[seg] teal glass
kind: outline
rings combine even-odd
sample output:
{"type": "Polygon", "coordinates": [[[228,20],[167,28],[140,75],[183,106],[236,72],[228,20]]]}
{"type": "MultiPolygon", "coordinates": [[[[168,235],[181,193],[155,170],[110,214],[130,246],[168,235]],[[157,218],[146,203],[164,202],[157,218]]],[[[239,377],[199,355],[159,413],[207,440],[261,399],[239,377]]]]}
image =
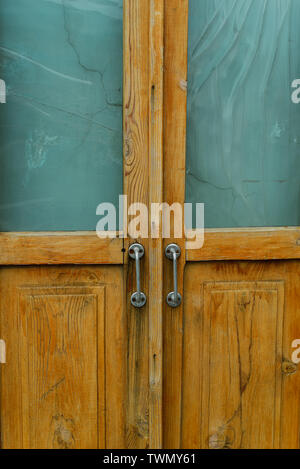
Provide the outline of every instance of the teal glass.
{"type": "Polygon", "coordinates": [[[300,104],[292,103],[293,81],[300,78],[300,0],[189,0],[188,90],[187,145],[186,202],[205,203],[205,228],[211,228],[300,225],[300,104]]]}
{"type": "Polygon", "coordinates": [[[118,198],[122,191],[122,16],[123,1],[118,0],[0,0],[0,78],[5,81],[7,89],[7,103],[0,105],[0,231],[95,230],[98,219],[95,208],[102,202],[109,202],[118,207],[118,198]]]}

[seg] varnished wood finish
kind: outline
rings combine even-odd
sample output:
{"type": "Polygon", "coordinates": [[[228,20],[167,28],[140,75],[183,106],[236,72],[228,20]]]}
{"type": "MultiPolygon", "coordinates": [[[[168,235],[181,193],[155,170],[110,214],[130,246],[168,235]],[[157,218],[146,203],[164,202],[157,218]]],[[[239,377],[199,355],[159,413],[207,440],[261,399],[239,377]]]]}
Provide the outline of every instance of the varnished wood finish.
{"type": "Polygon", "coordinates": [[[125,357],[126,332],[123,309],[122,292],[122,267],[59,267],[7,267],[0,270],[1,333],[7,347],[7,364],[1,366],[1,434],[3,448],[117,448],[125,446],[125,357]]]}
{"type": "MultiPolygon", "coordinates": [[[[163,330],[162,326],[163,314],[163,252],[162,225],[160,220],[159,226],[155,226],[157,221],[149,219],[149,227],[157,232],[157,237],[149,239],[149,349],[149,448],[162,448],[162,388],[163,384],[162,363],[163,359],[162,352],[163,330]]],[[[164,0],[150,0],[150,79],[149,88],[151,88],[149,110],[149,142],[150,146],[149,171],[149,203],[161,204],[163,200],[163,106],[164,102],[163,97],[164,47],[164,0]]]]}
{"type": "MultiPolygon", "coordinates": [[[[151,202],[162,203],[162,195],[163,128],[163,36],[164,0],[127,0],[124,5],[124,192],[128,197],[128,206],[138,202],[150,207],[151,202]]],[[[142,288],[147,296],[147,305],[139,311],[131,306],[130,299],[135,283],[134,263],[130,260],[127,271],[127,307],[129,346],[128,367],[127,436],[127,444],[129,448],[160,448],[162,444],[162,290],[163,286],[162,265],[162,249],[161,228],[158,226],[158,237],[154,239],[135,239],[145,246],[145,256],[142,261],[142,288]]],[[[133,240],[128,239],[126,243],[127,247],[133,240]]]]}
{"type": "MultiPolygon", "coordinates": [[[[185,196],[185,169],[186,115],[187,75],[187,40],[188,0],[165,0],[165,61],[164,84],[164,201],[171,205],[175,203],[184,204],[185,196]]],[[[180,442],[182,355],[182,325],[183,305],[174,309],[168,307],[165,300],[167,295],[173,288],[172,263],[164,257],[164,386],[163,412],[164,448],[180,448],[180,442]]],[[[184,235],[181,239],[176,238],[171,223],[171,239],[164,239],[164,246],[171,242],[175,242],[180,246],[182,254],[178,261],[178,284],[179,292],[184,295],[183,285],[185,261],[185,242],[184,235]]]]}
{"type": "MultiPolygon", "coordinates": [[[[164,448],[300,448],[299,431],[300,423],[299,366],[291,362],[292,341],[300,337],[299,318],[299,261],[292,259],[300,259],[300,228],[267,228],[205,230],[205,245],[200,249],[186,248],[183,262],[187,266],[179,268],[180,284],[183,292],[184,306],[173,310],[166,308],[164,320],[164,448]]],[[[181,90],[186,89],[187,26],[188,2],[171,0],[165,4],[165,63],[164,86],[165,113],[164,128],[164,200],[170,203],[184,201],[185,165],[186,104],[181,90]]],[[[165,262],[164,295],[170,290],[172,279],[171,265],[165,262]]],[[[185,247],[191,236],[188,232],[185,247]]]]}
{"type": "MultiPolygon", "coordinates": [[[[134,262],[128,262],[126,249],[132,240],[112,239],[100,240],[92,233],[2,233],[0,241],[0,257],[2,265],[58,264],[51,272],[62,273],[60,264],[124,264],[123,272],[124,280],[118,291],[105,302],[105,311],[116,307],[122,295],[126,295],[127,319],[121,323],[113,322],[115,329],[112,341],[116,340],[116,332],[127,336],[127,348],[122,345],[117,366],[111,363],[111,371],[106,370],[106,387],[111,382],[111,399],[115,405],[114,411],[106,414],[106,445],[112,448],[116,446],[132,448],[161,447],[162,443],[162,293],[162,246],[161,233],[156,241],[141,240],[147,252],[141,266],[142,288],[148,296],[148,304],[141,311],[131,307],[130,296],[135,287],[134,262]],[[124,395],[113,390],[115,368],[119,371],[119,365],[127,379],[126,392],[123,387],[124,395]],[[125,419],[119,408],[126,395],[126,431],[121,440],[125,419]],[[127,354],[126,364],[120,358],[127,354]]],[[[128,196],[128,205],[134,202],[142,202],[149,206],[150,201],[162,202],[163,90],[163,20],[164,0],[125,0],[124,5],[124,193],[128,196]]],[[[7,445],[34,447],[38,444],[45,446],[44,434],[35,439],[40,427],[30,429],[26,421],[29,417],[26,413],[18,415],[20,425],[25,428],[23,434],[13,434],[7,445]]],[[[88,383],[82,393],[93,392],[93,402],[96,395],[95,385],[84,360],[88,361],[95,350],[92,339],[82,358],[86,370],[88,383]]],[[[15,320],[9,314],[15,305],[9,292],[3,297],[4,305],[1,324],[7,333],[5,322],[15,320]]],[[[95,440],[90,438],[91,433],[95,434],[95,428],[89,427],[84,438],[79,437],[73,447],[95,446],[95,440]]],[[[35,341],[36,332],[25,313],[23,319],[16,323],[17,329],[9,328],[19,335],[21,325],[29,331],[35,341]]],[[[70,345],[73,338],[64,330],[65,324],[61,322],[59,332],[69,346],[70,356],[74,355],[70,345]]],[[[12,275],[17,283],[21,272],[26,279],[31,277],[32,267],[25,270],[15,268],[12,275]]],[[[39,280],[35,279],[34,284],[37,289],[42,287],[44,275],[47,276],[48,267],[41,267],[39,280]]],[[[26,377],[25,385],[28,402],[34,398],[34,390],[26,377]]],[[[87,315],[86,326],[90,334],[95,312],[92,308],[87,315]]],[[[6,288],[10,270],[5,267],[2,271],[2,289],[6,288]]],[[[62,309],[67,312],[69,296],[76,296],[73,291],[69,294],[62,295],[66,301],[62,309]]],[[[6,369],[13,375],[19,363],[15,362],[6,369]]],[[[40,369],[34,369],[30,376],[36,375],[36,380],[40,379],[40,369]]],[[[8,396],[2,400],[4,416],[7,408],[8,396]]],[[[104,446],[103,433],[99,430],[99,446],[104,446]]],[[[54,302],[49,308],[57,308],[55,294],[50,297],[54,302]]],[[[94,409],[92,405],[86,412],[94,415],[94,409]]],[[[117,359],[117,353],[113,347],[110,352],[117,359]]],[[[26,341],[20,346],[27,350],[28,346],[26,341]]],[[[82,267],[74,267],[74,272],[80,272],[82,267]]],[[[16,380],[25,378],[16,373],[16,380]]],[[[67,291],[70,286],[68,282],[63,288],[67,291]]],[[[96,394],[101,407],[101,395],[96,394]]],[[[81,422],[75,431],[81,431],[81,422]]],[[[78,421],[83,417],[79,410],[78,421]]],[[[103,420],[97,423],[103,426],[103,420]]],[[[23,309],[28,304],[23,302],[23,309]]],[[[70,388],[76,385],[72,382],[70,388]]],[[[101,336],[101,327],[98,332],[101,336]]],[[[101,358],[99,364],[101,370],[101,358]]]]}
{"type": "Polygon", "coordinates": [[[275,262],[228,262],[188,264],[185,276],[184,355],[182,434],[181,447],[186,448],[300,448],[299,435],[300,378],[299,367],[291,362],[292,341],[300,335],[299,289],[300,278],[298,261],[279,261],[275,262]]]}
{"type": "MultiPolygon", "coordinates": [[[[200,249],[186,249],[186,261],[230,260],[264,260],[287,259],[300,259],[300,227],[284,227],[282,228],[254,228],[205,230],[204,246],[200,249]]],[[[188,236],[192,237],[192,232],[188,232],[188,236]]]]}
{"type": "MultiPolygon", "coordinates": [[[[130,297],[136,286],[134,261],[128,260],[128,247],[132,239],[100,239],[93,233],[0,233],[0,337],[6,344],[6,364],[0,365],[1,444],[3,448],[237,448],[299,448],[300,406],[300,383],[299,366],[291,362],[292,342],[300,337],[299,288],[300,276],[299,262],[300,256],[300,228],[274,228],[207,230],[203,249],[186,249],[185,238],[162,240],[161,225],[156,239],[135,239],[145,246],[145,255],[141,262],[142,290],[147,294],[147,305],[141,309],[132,308],[130,297]],[[166,295],[173,288],[172,265],[164,256],[163,249],[172,240],[180,245],[182,252],[178,265],[178,287],[183,296],[183,304],[174,310],[166,306],[166,295]],[[67,267],[58,264],[80,264],[67,267]]],[[[141,202],[150,207],[150,202],[185,203],[185,149],[186,121],[188,0],[124,0],[124,192],[128,197],[127,203],[141,202]]],[[[149,230],[155,228],[149,219],[149,230]]]]}
{"type": "MultiPolygon", "coordinates": [[[[133,203],[140,202],[148,206],[149,198],[149,83],[149,24],[150,12],[148,0],[125,0],[124,5],[124,60],[123,131],[124,153],[124,192],[128,198],[128,206],[133,203]]],[[[125,260],[128,268],[124,271],[126,290],[127,317],[128,329],[128,358],[127,362],[128,374],[126,411],[127,416],[126,447],[131,448],[147,448],[149,443],[149,303],[139,310],[131,306],[130,297],[135,288],[136,283],[134,262],[128,259],[128,248],[125,260]]],[[[149,259],[148,240],[138,239],[143,245],[145,249],[145,255],[141,263],[141,287],[149,299],[148,281],[149,259]]],[[[132,240],[128,239],[125,244],[127,249],[132,240]]]]}
{"type": "Polygon", "coordinates": [[[99,238],[95,232],[9,232],[2,232],[0,235],[0,265],[31,265],[54,264],[122,264],[124,255],[122,251],[123,247],[123,239],[117,237],[112,239],[108,238],[99,238]]]}

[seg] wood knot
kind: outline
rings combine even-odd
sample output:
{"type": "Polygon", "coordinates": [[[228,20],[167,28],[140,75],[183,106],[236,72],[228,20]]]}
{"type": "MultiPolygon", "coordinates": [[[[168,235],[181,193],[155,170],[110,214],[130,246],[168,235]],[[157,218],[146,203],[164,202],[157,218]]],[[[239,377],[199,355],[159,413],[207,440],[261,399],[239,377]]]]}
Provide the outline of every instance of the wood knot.
{"type": "Polygon", "coordinates": [[[208,445],[210,449],[224,449],[226,446],[226,437],[224,433],[215,433],[209,437],[208,445]]]}
{"type": "Polygon", "coordinates": [[[209,450],[210,449],[231,449],[237,446],[235,428],[230,425],[225,424],[217,429],[217,431],[209,436],[208,443],[209,450]]]}
{"type": "Polygon", "coordinates": [[[127,160],[132,154],[132,140],[130,136],[128,135],[124,137],[124,141],[123,148],[124,152],[124,156],[127,160]]]}
{"type": "Polygon", "coordinates": [[[295,363],[285,360],[282,364],[282,373],[286,375],[291,375],[297,372],[297,366],[295,363]]]}
{"type": "Polygon", "coordinates": [[[52,421],[53,430],[51,432],[53,436],[51,448],[56,449],[71,449],[75,447],[75,439],[74,435],[75,431],[75,424],[73,419],[66,418],[62,415],[58,414],[58,415],[53,416],[52,421]]]}

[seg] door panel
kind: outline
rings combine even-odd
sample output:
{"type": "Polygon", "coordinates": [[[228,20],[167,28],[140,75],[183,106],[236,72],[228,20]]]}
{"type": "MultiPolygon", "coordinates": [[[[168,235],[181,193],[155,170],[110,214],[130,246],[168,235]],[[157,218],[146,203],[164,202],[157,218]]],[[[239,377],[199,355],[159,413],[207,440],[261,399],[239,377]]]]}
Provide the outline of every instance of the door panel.
{"type": "Polygon", "coordinates": [[[299,163],[300,120],[299,107],[292,102],[292,83],[298,78],[300,70],[299,48],[300,44],[299,24],[300,4],[299,0],[240,0],[189,0],[187,128],[186,202],[205,203],[205,228],[275,226],[296,226],[300,224],[299,198],[299,163]]]}
{"type": "MultiPolygon", "coordinates": [[[[180,86],[167,80],[168,116],[176,112],[176,132],[184,140],[186,131],[186,161],[179,166],[186,174],[176,181],[176,188],[185,183],[185,198],[179,202],[205,203],[205,234],[203,247],[195,249],[186,244],[185,257],[178,264],[179,291],[183,292],[183,305],[173,310],[166,307],[164,329],[164,443],[166,448],[299,448],[300,408],[299,386],[300,382],[299,366],[292,362],[292,342],[300,337],[299,282],[299,211],[298,157],[299,109],[291,100],[292,83],[299,75],[299,1],[280,1],[189,0],[189,30],[180,37],[185,49],[176,63],[179,69],[188,57],[187,107],[184,101],[172,108],[180,86]]],[[[178,18],[173,29],[167,30],[166,49],[172,50],[178,43],[177,32],[186,20],[178,18]]],[[[171,194],[170,204],[178,201],[168,175],[173,165],[168,159],[165,166],[166,193],[171,194]]],[[[172,284],[170,266],[166,265],[166,294],[172,284]]],[[[182,148],[173,148],[174,163],[182,158],[182,148]]],[[[166,121],[166,136],[175,128],[172,122],[166,121]]],[[[187,240],[192,239],[192,229],[187,232],[187,240]]],[[[172,70],[178,70],[172,61],[172,70]]]]}
{"type": "Polygon", "coordinates": [[[122,295],[123,274],[121,267],[88,267],[19,267],[3,268],[0,273],[1,301],[1,338],[6,341],[7,363],[1,366],[1,435],[3,448],[106,448],[125,447],[124,401],[126,397],[125,380],[125,322],[122,295]]]}
{"type": "Polygon", "coordinates": [[[0,133],[0,231],[95,230],[97,221],[96,208],[101,202],[112,202],[117,208],[119,194],[122,194],[122,70],[123,0],[66,1],[62,2],[34,0],[0,0],[1,31],[0,36],[0,71],[7,88],[7,103],[1,106],[0,133]]]}
{"type": "Polygon", "coordinates": [[[0,16],[2,20],[0,39],[1,71],[9,92],[0,123],[2,154],[0,158],[0,260],[1,270],[0,337],[7,345],[7,364],[1,364],[1,447],[55,447],[160,448],[162,437],[162,236],[152,241],[141,239],[146,251],[141,264],[141,286],[147,297],[146,306],[139,311],[130,304],[130,298],[137,285],[134,262],[128,260],[128,248],[133,239],[124,240],[123,233],[109,233],[117,239],[99,239],[94,231],[97,223],[96,208],[100,202],[113,202],[117,208],[119,193],[127,195],[128,206],[137,202],[162,201],[163,123],[163,60],[164,0],[87,0],[58,2],[17,0],[10,5],[0,0],[0,16]],[[122,20],[124,6],[124,78],[122,74],[122,20]],[[46,363],[40,353],[45,350],[50,361],[46,363]],[[122,96],[122,78],[124,82],[124,108],[122,96]],[[124,144],[124,157],[122,161],[122,139],[124,144]]]}
{"type": "Polygon", "coordinates": [[[298,261],[272,262],[244,262],[188,263],[185,273],[183,380],[182,448],[263,448],[299,448],[300,373],[297,365],[291,362],[292,342],[300,336],[299,282],[300,278],[298,261]]]}

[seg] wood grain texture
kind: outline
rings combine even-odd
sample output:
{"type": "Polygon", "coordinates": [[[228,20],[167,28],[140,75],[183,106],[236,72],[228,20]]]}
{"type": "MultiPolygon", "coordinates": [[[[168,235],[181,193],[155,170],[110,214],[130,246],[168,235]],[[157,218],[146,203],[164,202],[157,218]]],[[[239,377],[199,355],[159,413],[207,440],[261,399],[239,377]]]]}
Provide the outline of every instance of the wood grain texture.
{"type": "Polygon", "coordinates": [[[1,435],[3,448],[66,448],[110,448],[125,447],[125,393],[126,377],[125,373],[126,345],[122,300],[119,293],[122,289],[122,269],[118,267],[12,267],[2,268],[0,275],[1,301],[1,332],[7,345],[7,364],[1,368],[1,435]]]}
{"type": "MultiPolygon", "coordinates": [[[[155,238],[149,238],[149,370],[149,448],[162,448],[162,392],[163,380],[162,369],[163,351],[162,347],[163,337],[162,321],[163,317],[163,245],[161,216],[159,220],[149,220],[149,226],[157,233],[155,238]]],[[[150,147],[149,170],[149,203],[161,204],[163,200],[163,120],[164,116],[163,109],[163,82],[164,60],[164,0],[150,0],[150,79],[149,88],[151,88],[149,110],[149,141],[150,147]]]]}
{"type": "MultiPolygon", "coordinates": [[[[128,198],[128,206],[133,203],[143,203],[149,208],[151,203],[162,203],[163,199],[163,60],[164,0],[129,0],[124,3],[124,191],[128,198]]],[[[127,272],[129,351],[128,367],[129,371],[128,400],[128,448],[162,448],[162,314],[163,304],[162,229],[160,224],[154,226],[149,217],[149,230],[157,230],[157,238],[142,239],[137,235],[136,240],[145,246],[145,257],[142,262],[142,287],[148,298],[147,305],[141,310],[137,310],[130,305],[130,297],[135,284],[134,263],[129,261],[127,272]]],[[[127,245],[133,241],[128,239],[127,245]]]]}
{"type": "MultiPolygon", "coordinates": [[[[123,65],[124,69],[123,106],[124,178],[124,193],[128,198],[128,206],[133,203],[140,202],[148,206],[149,200],[149,108],[151,91],[149,87],[149,32],[150,6],[148,0],[125,0],[124,5],[124,17],[123,24],[124,37],[123,46],[124,54],[123,65]]],[[[128,374],[126,410],[127,414],[126,447],[131,448],[143,449],[149,447],[149,303],[141,309],[137,309],[131,306],[130,297],[135,288],[136,283],[134,262],[128,259],[128,246],[133,240],[128,239],[125,243],[126,252],[124,274],[124,285],[126,285],[128,348],[128,355],[127,364],[128,374]]],[[[136,239],[144,245],[145,255],[141,263],[141,287],[149,299],[149,258],[148,239],[136,239]]]]}
{"type": "Polygon", "coordinates": [[[187,265],[185,282],[184,349],[182,448],[265,448],[299,448],[299,418],[300,400],[299,391],[300,377],[298,365],[291,363],[292,341],[300,335],[299,318],[299,261],[275,261],[277,262],[193,263],[187,265]]]}
{"type": "MultiPolygon", "coordinates": [[[[287,259],[300,259],[300,227],[288,227],[286,228],[255,228],[233,229],[211,229],[205,230],[204,246],[200,249],[187,249],[186,254],[187,261],[229,260],[264,260],[287,259]]],[[[188,232],[188,237],[192,237],[192,232],[188,232]]]]}
{"type": "Polygon", "coordinates": [[[0,265],[31,265],[54,264],[123,264],[123,239],[119,238],[112,238],[100,239],[95,232],[18,232],[2,232],[0,235],[0,265]]]}
{"type": "MultiPolygon", "coordinates": [[[[299,259],[300,227],[286,228],[213,229],[205,231],[205,243],[202,249],[187,249],[185,253],[186,271],[181,270],[184,281],[184,310],[166,311],[164,329],[164,448],[274,447],[300,448],[299,431],[299,367],[290,361],[292,340],[300,336],[298,303],[299,263],[290,259],[299,259]],[[267,260],[271,262],[212,262],[218,260],[267,260]],[[184,343],[182,364],[182,334],[184,343]],[[215,281],[222,292],[215,288],[215,281]],[[181,402],[181,388],[184,396],[181,402]]],[[[186,86],[186,81],[181,81],[179,87],[177,71],[182,72],[187,50],[187,35],[182,39],[181,33],[186,24],[184,2],[166,1],[165,22],[165,71],[164,86],[165,108],[165,151],[164,174],[166,201],[182,201],[186,174],[185,147],[186,113],[180,100],[179,88],[186,86]],[[175,133],[179,123],[178,140],[175,133]],[[178,3],[182,7],[176,15],[178,3]]],[[[170,291],[172,275],[170,265],[165,263],[165,294],[170,291]]],[[[212,23],[212,29],[206,32],[213,35],[215,23],[223,21],[221,7],[212,23]]],[[[203,50],[202,58],[207,56],[209,62],[218,60],[218,54],[210,54],[203,50]]],[[[202,102],[197,104],[198,110],[207,98],[204,87],[202,102]]],[[[203,78],[207,75],[207,67],[198,70],[203,78]]],[[[222,174],[213,171],[212,178],[222,178],[222,174]]],[[[194,131],[196,139],[200,136],[195,122],[194,131]]],[[[206,159],[203,164],[209,166],[212,162],[206,159]]],[[[203,176],[198,172],[199,178],[204,185],[203,176]]],[[[195,176],[188,167],[189,177],[195,176]]],[[[208,9],[215,8],[207,2],[208,9]]],[[[204,125],[211,126],[209,119],[204,125]]],[[[204,139],[211,134],[209,129],[204,139]]],[[[205,34],[201,39],[208,40],[205,34]]]]}
{"type": "MultiPolygon", "coordinates": [[[[185,198],[186,108],[187,80],[187,39],[188,17],[188,0],[166,0],[165,5],[165,40],[164,45],[165,49],[164,70],[164,201],[171,205],[175,203],[184,204],[185,198]]],[[[182,325],[183,305],[174,309],[168,307],[165,301],[167,294],[173,290],[173,284],[172,263],[164,257],[164,301],[165,305],[164,312],[164,389],[163,408],[164,448],[180,448],[181,393],[182,351],[182,325]]],[[[184,237],[176,239],[172,218],[171,223],[171,239],[164,239],[164,246],[172,242],[176,242],[180,246],[182,254],[178,261],[178,286],[180,294],[184,294],[183,287],[185,259],[185,244],[184,237]]],[[[184,222],[182,219],[182,231],[184,222]]]]}
{"type": "Polygon", "coordinates": [[[104,303],[105,287],[85,288],[73,288],[67,287],[59,288],[21,287],[19,292],[20,358],[22,381],[22,392],[23,448],[52,448],[61,449],[105,447],[105,433],[104,410],[105,406],[104,371],[104,303]]]}

